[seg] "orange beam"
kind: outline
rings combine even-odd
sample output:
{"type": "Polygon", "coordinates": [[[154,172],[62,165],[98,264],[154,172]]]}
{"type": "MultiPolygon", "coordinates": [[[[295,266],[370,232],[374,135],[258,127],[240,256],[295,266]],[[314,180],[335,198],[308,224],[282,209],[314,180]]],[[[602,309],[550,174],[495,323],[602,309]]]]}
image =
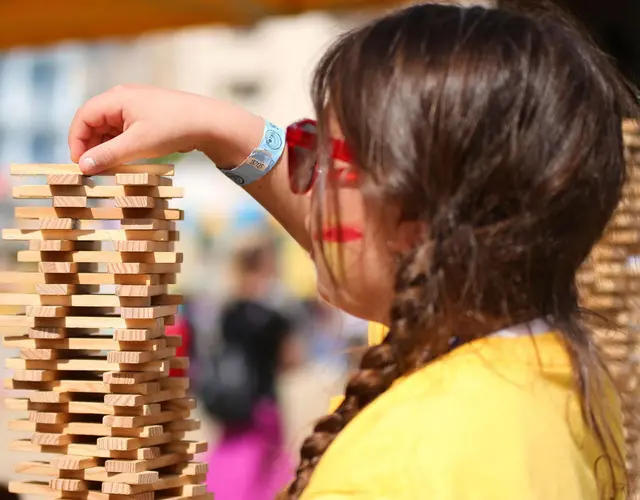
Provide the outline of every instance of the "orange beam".
{"type": "Polygon", "coordinates": [[[43,45],[72,39],[93,40],[108,37],[136,36],[146,32],[209,24],[231,24],[238,25],[249,24],[264,16],[274,14],[292,14],[314,9],[356,9],[375,5],[379,6],[397,3],[392,0],[1,0],[0,5],[0,49],[26,45],[43,45]]]}

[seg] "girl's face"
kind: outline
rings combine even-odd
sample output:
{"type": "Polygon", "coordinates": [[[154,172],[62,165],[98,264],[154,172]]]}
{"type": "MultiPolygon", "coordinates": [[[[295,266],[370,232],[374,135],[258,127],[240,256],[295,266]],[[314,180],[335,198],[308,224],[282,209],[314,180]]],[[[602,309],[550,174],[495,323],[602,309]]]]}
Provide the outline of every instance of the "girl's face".
{"type": "MultiPolygon", "coordinates": [[[[407,250],[410,239],[401,237],[409,228],[406,223],[398,224],[399,208],[378,202],[363,193],[364,174],[355,164],[334,158],[332,171],[328,173],[320,172],[307,196],[312,196],[312,210],[307,222],[307,229],[312,241],[312,255],[317,271],[317,283],[319,294],[331,304],[355,316],[386,324],[392,300],[398,256],[407,250]],[[321,204],[321,218],[317,217],[318,204],[321,204]]],[[[336,124],[332,121],[331,134],[335,140],[342,140],[342,135],[336,124]]]]}

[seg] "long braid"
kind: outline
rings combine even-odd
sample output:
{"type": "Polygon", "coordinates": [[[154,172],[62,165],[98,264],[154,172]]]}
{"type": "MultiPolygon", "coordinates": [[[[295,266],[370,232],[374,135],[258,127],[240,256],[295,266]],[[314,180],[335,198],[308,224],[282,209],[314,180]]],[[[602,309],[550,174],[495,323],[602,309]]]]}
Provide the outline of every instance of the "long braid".
{"type": "Polygon", "coordinates": [[[396,295],[391,311],[391,328],[382,343],[371,347],[364,353],[359,369],[347,383],[344,400],[333,413],[324,417],[317,422],[312,433],[304,442],[300,451],[300,462],[296,472],[296,477],[287,491],[289,500],[297,500],[309,483],[312,474],[321,457],[342,429],[363,409],[391,386],[393,382],[416,366],[417,362],[410,359],[416,349],[414,334],[417,325],[424,315],[425,293],[429,262],[427,245],[413,251],[404,258],[397,273],[396,284],[396,295]]]}

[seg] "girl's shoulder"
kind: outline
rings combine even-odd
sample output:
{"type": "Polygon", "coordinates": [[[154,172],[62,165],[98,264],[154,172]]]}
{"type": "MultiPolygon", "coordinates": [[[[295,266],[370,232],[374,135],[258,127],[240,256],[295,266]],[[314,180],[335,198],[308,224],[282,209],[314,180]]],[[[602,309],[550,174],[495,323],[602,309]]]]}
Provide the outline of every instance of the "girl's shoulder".
{"type": "Polygon", "coordinates": [[[595,463],[600,452],[589,438],[582,420],[579,403],[573,391],[571,365],[564,350],[552,333],[533,337],[485,339],[459,348],[440,360],[402,379],[359,414],[339,435],[324,455],[314,474],[309,491],[370,491],[373,498],[393,498],[399,500],[419,498],[491,498],[495,500],[541,498],[551,500],[571,498],[589,499],[597,494],[593,468],[585,468],[585,463],[595,463]],[[483,491],[484,495],[475,495],[465,489],[472,486],[483,491]]]}

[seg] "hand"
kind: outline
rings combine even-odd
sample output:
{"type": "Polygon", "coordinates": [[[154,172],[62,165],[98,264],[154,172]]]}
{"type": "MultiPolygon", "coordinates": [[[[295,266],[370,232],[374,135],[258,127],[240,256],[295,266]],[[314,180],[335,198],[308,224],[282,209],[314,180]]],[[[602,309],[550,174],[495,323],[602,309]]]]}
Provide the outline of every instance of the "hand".
{"type": "Polygon", "coordinates": [[[233,167],[242,162],[259,143],[264,129],[263,119],[228,103],[188,93],[145,86],[131,85],[116,87],[91,99],[78,110],[72,122],[69,133],[69,144],[72,161],[77,162],[85,175],[91,175],[120,164],[143,159],[155,158],[178,152],[203,151],[221,168],[233,167]]]}

